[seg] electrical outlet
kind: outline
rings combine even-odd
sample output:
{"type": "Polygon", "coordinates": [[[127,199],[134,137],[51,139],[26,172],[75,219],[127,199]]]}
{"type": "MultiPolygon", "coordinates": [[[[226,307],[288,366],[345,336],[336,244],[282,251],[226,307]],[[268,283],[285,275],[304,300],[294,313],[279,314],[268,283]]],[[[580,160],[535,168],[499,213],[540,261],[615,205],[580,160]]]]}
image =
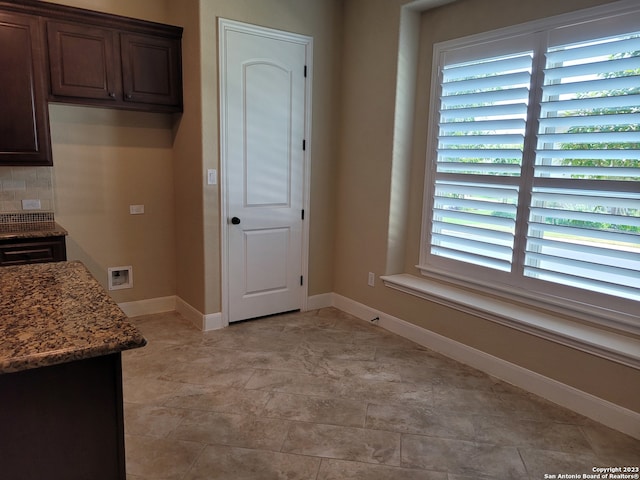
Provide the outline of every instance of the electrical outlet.
{"type": "Polygon", "coordinates": [[[130,214],[133,215],[137,215],[144,214],[145,211],[144,206],[145,205],[131,205],[129,206],[130,214]]]}
{"type": "Polygon", "coordinates": [[[368,285],[372,287],[376,286],[375,285],[375,275],[373,272],[369,272],[368,275],[368,285]]]}
{"type": "Polygon", "coordinates": [[[41,209],[41,201],[38,199],[25,199],[21,201],[23,210],[37,210],[41,209]]]}

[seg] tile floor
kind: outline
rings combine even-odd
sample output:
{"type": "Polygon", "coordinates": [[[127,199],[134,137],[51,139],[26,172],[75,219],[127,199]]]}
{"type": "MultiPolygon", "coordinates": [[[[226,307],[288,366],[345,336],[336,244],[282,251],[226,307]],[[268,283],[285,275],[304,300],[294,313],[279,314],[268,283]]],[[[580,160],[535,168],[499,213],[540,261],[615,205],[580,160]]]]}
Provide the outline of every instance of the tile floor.
{"type": "Polygon", "coordinates": [[[126,445],[128,480],[254,480],[258,479],[317,480],[475,480],[544,479],[546,475],[592,473],[592,467],[640,465],[640,442],[444,357],[330,307],[312,312],[286,314],[233,325],[227,329],[202,333],[174,312],[133,318],[148,340],[147,347],[123,353],[126,445]]]}

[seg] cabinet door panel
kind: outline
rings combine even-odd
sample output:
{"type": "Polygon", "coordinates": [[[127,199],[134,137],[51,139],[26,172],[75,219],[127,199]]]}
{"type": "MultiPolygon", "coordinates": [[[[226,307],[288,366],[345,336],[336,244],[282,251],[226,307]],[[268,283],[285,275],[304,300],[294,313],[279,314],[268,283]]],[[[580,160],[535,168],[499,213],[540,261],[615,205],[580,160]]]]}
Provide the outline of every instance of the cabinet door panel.
{"type": "Polygon", "coordinates": [[[114,33],[110,30],[73,24],[54,22],[48,22],[47,26],[51,81],[51,91],[53,95],[116,101],[118,96],[117,76],[118,70],[115,56],[114,33]]]}
{"type": "Polygon", "coordinates": [[[51,165],[48,113],[45,96],[45,89],[42,72],[42,53],[37,18],[15,14],[0,13],[0,88],[0,104],[2,113],[0,117],[0,165],[51,165]]]}
{"type": "Polygon", "coordinates": [[[180,60],[180,41],[176,39],[122,33],[121,40],[122,72],[124,96],[124,101],[182,107],[181,67],[180,60]]]}

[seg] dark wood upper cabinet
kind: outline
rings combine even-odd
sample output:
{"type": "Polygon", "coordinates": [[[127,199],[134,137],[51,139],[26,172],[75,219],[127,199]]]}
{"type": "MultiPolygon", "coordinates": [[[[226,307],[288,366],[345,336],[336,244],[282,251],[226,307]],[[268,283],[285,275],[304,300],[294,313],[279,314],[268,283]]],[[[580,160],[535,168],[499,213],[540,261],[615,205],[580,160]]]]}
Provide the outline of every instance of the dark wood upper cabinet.
{"type": "Polygon", "coordinates": [[[182,106],[181,57],[180,53],[181,45],[179,39],[146,35],[122,33],[120,37],[122,64],[122,76],[125,101],[171,106],[182,106]]]}
{"type": "Polygon", "coordinates": [[[35,0],[0,0],[0,165],[52,165],[51,147],[47,101],[155,112],[182,112],[182,100],[181,27],[162,24],[35,0]]]}
{"type": "Polygon", "coordinates": [[[115,33],[110,30],[87,26],[52,21],[48,21],[46,25],[48,42],[48,48],[50,71],[50,86],[52,95],[103,100],[115,102],[119,93],[117,81],[119,74],[115,57],[115,33]]]}
{"type": "Polygon", "coordinates": [[[50,100],[55,102],[70,103],[163,112],[182,111],[181,52],[180,37],[141,33],[124,30],[116,30],[50,20],[46,21],[51,92],[50,100]]]}
{"type": "Polygon", "coordinates": [[[0,165],[52,165],[49,131],[48,112],[43,72],[44,61],[38,19],[32,16],[0,11],[0,165]]]}

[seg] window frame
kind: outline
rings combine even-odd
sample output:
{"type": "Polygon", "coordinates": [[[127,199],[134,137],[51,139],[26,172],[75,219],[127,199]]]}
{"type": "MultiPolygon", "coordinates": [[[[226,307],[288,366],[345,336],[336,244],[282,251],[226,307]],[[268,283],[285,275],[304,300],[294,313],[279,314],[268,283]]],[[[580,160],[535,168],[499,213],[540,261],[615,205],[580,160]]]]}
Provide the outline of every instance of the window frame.
{"type": "Polygon", "coordinates": [[[619,2],[564,14],[435,44],[433,49],[432,78],[428,127],[420,255],[418,269],[427,278],[478,291],[510,301],[539,309],[582,319],[620,331],[636,334],[640,334],[640,321],[636,313],[640,308],[637,301],[616,297],[527,277],[523,274],[529,210],[533,185],[533,171],[535,160],[535,147],[527,144],[535,141],[538,129],[539,109],[545,57],[549,36],[562,37],[568,26],[596,21],[596,29],[605,24],[604,31],[591,30],[589,35],[583,39],[571,37],[571,41],[587,40],[613,34],[606,26],[607,21],[613,21],[619,27],[619,21],[640,31],[639,23],[635,20],[640,14],[640,7],[636,2],[624,0],[619,2]],[[446,53],[475,58],[473,52],[491,43],[513,45],[516,39],[534,50],[533,65],[521,174],[512,272],[507,273],[459,261],[456,268],[451,268],[456,262],[430,254],[436,178],[442,64],[440,57],[446,53]]]}

